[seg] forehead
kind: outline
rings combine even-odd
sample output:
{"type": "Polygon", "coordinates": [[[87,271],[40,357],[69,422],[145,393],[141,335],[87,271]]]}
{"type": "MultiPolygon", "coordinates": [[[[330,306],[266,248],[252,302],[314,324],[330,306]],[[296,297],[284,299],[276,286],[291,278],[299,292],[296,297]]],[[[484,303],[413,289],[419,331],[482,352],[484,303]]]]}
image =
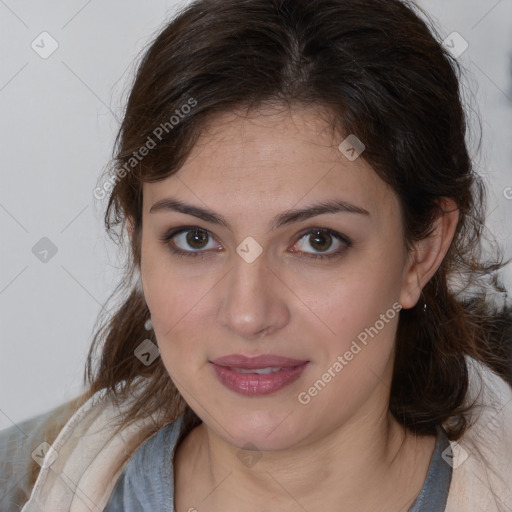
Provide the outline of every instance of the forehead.
{"type": "Polygon", "coordinates": [[[212,159],[212,164],[224,167],[236,167],[241,171],[248,168],[274,165],[274,168],[281,168],[291,164],[297,167],[297,163],[303,160],[306,165],[314,162],[334,165],[339,159],[340,154],[337,148],[342,137],[334,132],[325,119],[325,112],[319,109],[294,108],[277,110],[266,107],[249,114],[239,111],[222,113],[207,122],[199,138],[184,167],[194,167],[194,160],[202,161],[212,159]],[[224,158],[230,156],[229,162],[224,158]]]}
{"type": "Polygon", "coordinates": [[[233,112],[219,114],[209,120],[185,163],[178,172],[162,181],[144,184],[144,212],[148,211],[152,204],[170,195],[186,200],[201,201],[213,208],[249,204],[254,208],[264,209],[272,204],[279,206],[283,209],[306,205],[319,200],[341,199],[358,205],[370,211],[374,217],[398,210],[397,198],[388,185],[382,181],[368,163],[361,157],[351,160],[338,147],[345,137],[331,128],[322,112],[317,109],[299,109],[280,111],[266,109],[251,113],[233,112]]]}

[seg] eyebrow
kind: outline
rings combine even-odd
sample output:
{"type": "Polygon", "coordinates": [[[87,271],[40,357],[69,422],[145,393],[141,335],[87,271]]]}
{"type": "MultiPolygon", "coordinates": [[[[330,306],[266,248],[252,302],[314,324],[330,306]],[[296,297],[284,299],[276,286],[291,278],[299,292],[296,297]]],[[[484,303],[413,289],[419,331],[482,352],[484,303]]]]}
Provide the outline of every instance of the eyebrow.
{"type": "MultiPolygon", "coordinates": [[[[272,229],[276,229],[282,226],[305,220],[326,213],[333,214],[341,212],[371,216],[370,212],[365,209],[342,200],[332,200],[326,202],[318,203],[302,209],[288,210],[276,216],[273,220],[272,229]]],[[[182,202],[173,198],[165,198],[155,203],[150,209],[149,213],[153,213],[165,211],[174,211],[194,216],[211,223],[221,225],[231,230],[229,222],[222,216],[210,210],[182,202]]]]}

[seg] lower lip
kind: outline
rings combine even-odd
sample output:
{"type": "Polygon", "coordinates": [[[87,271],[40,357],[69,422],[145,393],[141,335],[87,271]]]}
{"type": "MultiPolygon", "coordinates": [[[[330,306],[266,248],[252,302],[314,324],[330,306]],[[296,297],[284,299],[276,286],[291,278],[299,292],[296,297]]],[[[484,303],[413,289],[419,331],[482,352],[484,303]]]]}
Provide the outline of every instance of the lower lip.
{"type": "Polygon", "coordinates": [[[263,375],[254,373],[240,373],[229,368],[217,365],[213,363],[213,367],[221,383],[231,390],[243,395],[249,396],[266,395],[277,391],[289,385],[298,379],[308,364],[308,361],[296,367],[290,368],[285,368],[277,372],[263,375]]]}

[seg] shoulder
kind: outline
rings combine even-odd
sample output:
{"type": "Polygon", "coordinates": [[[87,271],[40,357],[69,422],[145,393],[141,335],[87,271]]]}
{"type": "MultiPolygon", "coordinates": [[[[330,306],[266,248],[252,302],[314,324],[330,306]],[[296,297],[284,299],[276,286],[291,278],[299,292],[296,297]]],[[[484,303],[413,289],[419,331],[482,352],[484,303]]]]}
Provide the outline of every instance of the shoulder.
{"type": "Polygon", "coordinates": [[[96,509],[103,510],[122,471],[128,461],[141,445],[151,436],[170,421],[165,421],[166,411],[161,410],[131,422],[127,420],[126,414],[139,399],[139,394],[144,388],[143,384],[129,393],[113,396],[112,390],[101,389],[88,398],[73,414],[62,428],[49,448],[28,501],[23,509],[24,512],[40,511],[40,503],[51,503],[60,510],[70,510],[84,501],[96,509]]]}
{"type": "Polygon", "coordinates": [[[474,405],[471,424],[467,431],[457,442],[451,441],[453,456],[453,476],[447,508],[447,512],[462,510],[469,511],[480,511],[499,512],[512,510],[512,389],[510,385],[484,365],[472,359],[468,359],[470,374],[470,389],[466,400],[468,405],[474,405]]]}
{"type": "Polygon", "coordinates": [[[0,431],[0,510],[20,510],[23,505],[29,498],[32,486],[32,473],[35,463],[42,458],[46,447],[45,431],[50,422],[64,421],[69,414],[69,407],[71,401],[38,415],[0,431]]]}
{"type": "Polygon", "coordinates": [[[183,414],[164,426],[157,432],[150,437],[135,451],[126,465],[117,481],[104,512],[133,512],[143,510],[173,510],[174,496],[174,477],[173,458],[182,433],[183,421],[183,414]]]}

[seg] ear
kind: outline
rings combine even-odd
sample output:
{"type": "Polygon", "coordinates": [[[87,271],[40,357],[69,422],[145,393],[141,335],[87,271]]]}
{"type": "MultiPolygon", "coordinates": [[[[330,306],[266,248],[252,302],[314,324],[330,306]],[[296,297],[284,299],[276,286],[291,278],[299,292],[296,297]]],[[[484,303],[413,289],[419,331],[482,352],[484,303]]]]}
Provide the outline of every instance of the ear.
{"type": "Polygon", "coordinates": [[[430,236],[415,243],[413,248],[409,254],[408,263],[404,269],[400,299],[400,303],[405,310],[414,307],[418,301],[423,288],[435,273],[441,264],[452,242],[457,226],[459,218],[459,211],[455,202],[449,198],[440,198],[439,203],[443,211],[434,222],[433,230],[430,236]]]}

